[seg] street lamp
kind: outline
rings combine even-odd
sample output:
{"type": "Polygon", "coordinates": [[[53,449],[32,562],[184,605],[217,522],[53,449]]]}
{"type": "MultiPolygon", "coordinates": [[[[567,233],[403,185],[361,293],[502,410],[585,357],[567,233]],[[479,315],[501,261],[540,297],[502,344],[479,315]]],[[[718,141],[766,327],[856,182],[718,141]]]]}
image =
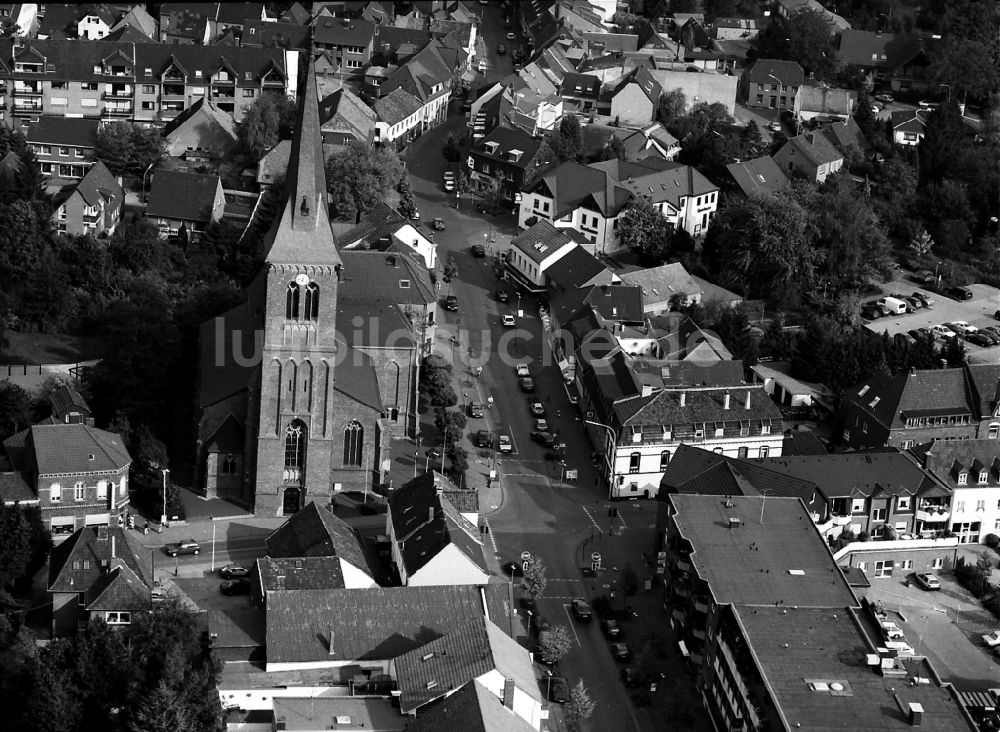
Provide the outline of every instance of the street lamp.
{"type": "Polygon", "coordinates": [[[781,80],[773,74],[769,73],[768,76],[778,82],[779,87],[778,90],[778,100],[777,104],[780,104],[780,98],[783,93],[785,86],[781,80]]]}
{"type": "Polygon", "coordinates": [[[584,420],[585,423],[601,427],[607,430],[612,441],[610,449],[606,449],[604,455],[607,465],[608,494],[609,500],[613,497],[613,486],[614,470],[611,459],[608,455],[609,452],[616,450],[618,440],[618,436],[615,430],[608,425],[592,420],[584,420]]]}
{"type": "Polygon", "coordinates": [[[147,167],[143,174],[142,183],[142,199],[141,203],[145,203],[146,177],[155,163],[155,160],[147,167]]]}
{"type": "Polygon", "coordinates": [[[544,669],[547,676],[547,687],[546,702],[551,698],[551,683],[553,675],[550,669],[544,669]]]}
{"type": "Polygon", "coordinates": [[[163,491],[163,497],[161,517],[161,527],[166,526],[167,517],[166,512],[166,502],[167,480],[167,476],[170,471],[166,468],[162,468],[161,470],[163,477],[162,489],[163,491]]]}

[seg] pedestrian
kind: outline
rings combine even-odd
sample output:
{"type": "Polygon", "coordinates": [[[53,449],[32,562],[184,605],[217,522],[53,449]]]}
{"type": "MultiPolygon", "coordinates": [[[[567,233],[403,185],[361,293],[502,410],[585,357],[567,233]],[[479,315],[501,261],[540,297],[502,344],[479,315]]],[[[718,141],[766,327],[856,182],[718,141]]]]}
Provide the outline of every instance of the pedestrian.
{"type": "Polygon", "coordinates": [[[492,408],[494,401],[493,397],[489,396],[487,400],[487,404],[488,408],[492,408]]]}

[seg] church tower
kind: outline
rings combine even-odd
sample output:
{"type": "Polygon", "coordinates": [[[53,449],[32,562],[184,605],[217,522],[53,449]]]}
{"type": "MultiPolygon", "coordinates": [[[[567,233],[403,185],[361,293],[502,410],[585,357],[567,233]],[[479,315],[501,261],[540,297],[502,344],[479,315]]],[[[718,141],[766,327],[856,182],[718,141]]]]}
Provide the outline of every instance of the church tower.
{"type": "Polygon", "coordinates": [[[251,393],[248,445],[254,464],[248,467],[254,477],[256,515],[268,516],[293,514],[312,497],[328,496],[331,484],[331,458],[334,447],[334,399],[334,366],[338,348],[336,337],[337,290],[342,264],[330,226],[315,73],[311,60],[307,68],[297,128],[292,144],[286,181],[287,196],[280,214],[264,241],[265,266],[251,287],[251,300],[256,302],[262,340],[259,389],[251,393]]]}

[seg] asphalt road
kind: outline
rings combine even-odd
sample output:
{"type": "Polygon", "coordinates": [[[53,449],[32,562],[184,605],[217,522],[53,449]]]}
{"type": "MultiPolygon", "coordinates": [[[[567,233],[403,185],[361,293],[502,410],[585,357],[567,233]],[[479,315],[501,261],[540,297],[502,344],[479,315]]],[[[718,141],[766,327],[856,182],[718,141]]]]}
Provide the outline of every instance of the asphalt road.
{"type": "Polygon", "coordinates": [[[484,81],[481,73],[477,78],[487,85],[495,83],[511,73],[513,69],[513,63],[511,53],[515,46],[522,45],[520,40],[516,41],[508,41],[505,36],[508,31],[519,32],[513,22],[510,28],[504,28],[505,14],[499,3],[490,3],[487,7],[479,6],[483,13],[483,21],[480,27],[487,55],[487,73],[484,81]],[[503,44],[506,48],[506,53],[502,55],[497,53],[498,44],[503,44]]]}

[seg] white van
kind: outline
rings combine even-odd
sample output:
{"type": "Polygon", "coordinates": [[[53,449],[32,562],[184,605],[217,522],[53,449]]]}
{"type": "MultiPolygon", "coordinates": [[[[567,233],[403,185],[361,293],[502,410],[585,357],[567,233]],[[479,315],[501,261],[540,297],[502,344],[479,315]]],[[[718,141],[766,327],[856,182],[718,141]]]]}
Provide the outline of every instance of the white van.
{"type": "Polygon", "coordinates": [[[878,300],[877,303],[889,310],[891,314],[905,314],[907,311],[907,306],[905,302],[899,299],[892,297],[883,297],[878,300]]]}

